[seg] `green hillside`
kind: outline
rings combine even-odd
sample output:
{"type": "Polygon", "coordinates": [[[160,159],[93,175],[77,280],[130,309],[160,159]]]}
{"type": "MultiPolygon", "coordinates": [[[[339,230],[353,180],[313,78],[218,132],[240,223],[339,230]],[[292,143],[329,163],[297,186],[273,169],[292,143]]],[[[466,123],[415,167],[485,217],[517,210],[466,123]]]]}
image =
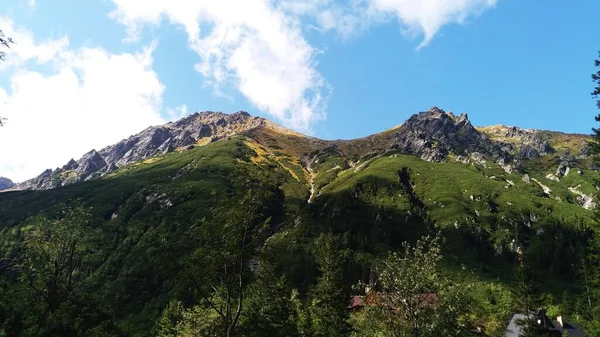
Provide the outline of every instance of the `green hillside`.
{"type": "MultiPolygon", "coordinates": [[[[469,318],[485,326],[491,335],[500,334],[517,305],[510,298],[514,283],[515,250],[521,246],[538,276],[545,306],[567,312],[563,298],[575,298],[571,313],[580,312],[582,252],[591,245],[596,213],[581,206],[577,194],[593,194],[600,173],[589,169],[590,158],[572,159],[570,172],[557,182],[546,177],[560,166],[563,150],[526,161],[510,173],[492,161],[464,164],[452,156],[446,162],[430,162],[387,146],[391,131],[358,141],[325,142],[271,128],[252,130],[228,139],[157,157],[123,167],[99,179],[41,191],[12,191],[0,193],[0,251],[4,257],[0,262],[0,328],[9,336],[153,336],[164,332],[167,320],[177,321],[176,305],[189,309],[200,303],[206,321],[196,322],[200,327],[211,322],[211,302],[206,293],[217,293],[211,282],[227,285],[229,273],[216,267],[240,245],[246,249],[239,275],[248,296],[239,301],[248,309],[241,315],[239,335],[258,335],[253,318],[266,315],[252,312],[264,296],[263,283],[266,277],[270,296],[281,290],[284,300],[294,293],[295,319],[301,323],[302,312],[310,312],[322,289],[322,275],[326,275],[319,253],[327,247],[323,234],[332,235],[340,253],[339,305],[345,309],[353,285],[370,278],[388,252],[399,250],[403,242],[413,242],[425,235],[441,232],[445,239],[443,269],[450,275],[458,275],[463,265],[467,272],[463,281],[473,285],[477,309],[469,318]],[[52,246],[52,230],[39,231],[56,219],[70,219],[81,227],[79,259],[73,273],[77,291],[65,291],[53,311],[48,310],[43,289],[51,289],[53,267],[50,256],[63,254],[52,246]],[[82,204],[84,214],[65,218],[65,209],[82,204]],[[266,266],[273,266],[268,277],[262,274],[266,266]],[[243,233],[244,242],[229,242],[243,233]],[[27,264],[38,261],[37,270],[27,264]]],[[[277,329],[283,334],[289,324],[277,329]]],[[[293,333],[303,335],[300,328],[293,333]]]]}

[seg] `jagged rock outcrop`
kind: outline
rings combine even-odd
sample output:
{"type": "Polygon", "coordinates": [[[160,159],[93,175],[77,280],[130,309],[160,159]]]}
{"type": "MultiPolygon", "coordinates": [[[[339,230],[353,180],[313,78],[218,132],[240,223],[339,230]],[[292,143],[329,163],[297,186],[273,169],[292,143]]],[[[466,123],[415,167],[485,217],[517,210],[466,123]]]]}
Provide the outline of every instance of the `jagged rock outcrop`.
{"type": "MultiPolygon", "coordinates": [[[[543,139],[539,133],[540,132],[529,130],[525,130],[515,127],[511,127],[504,136],[508,138],[517,139],[521,145],[522,144],[536,151],[538,156],[541,154],[545,155],[546,154],[552,153],[556,150],[549,145],[548,141],[543,139]]],[[[533,157],[521,157],[524,158],[530,159],[533,157]]],[[[530,152],[530,154],[535,154],[535,152],[530,152]]]]}
{"type": "Polygon", "coordinates": [[[0,191],[13,188],[16,185],[9,179],[4,177],[0,177],[0,191]]]}
{"type": "Polygon", "coordinates": [[[262,118],[253,117],[246,112],[241,111],[233,114],[226,114],[218,112],[209,112],[195,113],[177,121],[160,126],[152,126],[137,134],[98,151],[92,150],[76,161],[72,159],[62,167],[54,170],[48,169],[39,176],[16,185],[17,189],[48,189],[71,183],[98,178],[125,165],[170,152],[180,148],[188,148],[202,140],[213,141],[244,132],[271,123],[262,118]]]}
{"type": "Polygon", "coordinates": [[[520,147],[517,157],[520,158],[533,159],[541,157],[539,151],[535,149],[535,148],[528,144],[526,144],[520,147]]]}
{"type": "Polygon", "coordinates": [[[537,130],[523,129],[516,127],[512,127],[501,125],[480,128],[481,131],[489,135],[492,140],[497,143],[504,152],[513,154],[519,159],[535,159],[541,156],[554,153],[555,149],[549,144],[547,139],[537,130]]]}
{"type": "Polygon", "coordinates": [[[88,180],[89,177],[101,172],[106,168],[108,164],[100,154],[96,150],[92,150],[84,155],[78,162],[78,167],[75,171],[77,174],[80,180],[88,180]]]}
{"type": "Polygon", "coordinates": [[[79,166],[79,164],[73,159],[71,159],[68,163],[63,166],[62,169],[63,171],[74,170],[78,168],[79,166]]]}
{"type": "Polygon", "coordinates": [[[57,176],[59,176],[62,171],[60,169],[56,169],[56,174],[53,174],[54,171],[51,169],[45,169],[40,175],[36,177],[21,183],[16,184],[15,187],[17,189],[34,189],[43,190],[53,188],[59,186],[61,186],[58,181],[57,176]]]}
{"type": "Polygon", "coordinates": [[[439,162],[446,160],[449,154],[460,156],[468,156],[472,154],[477,158],[485,157],[490,158],[497,162],[504,164],[512,160],[511,156],[504,152],[485,135],[476,130],[469,121],[467,114],[463,114],[458,117],[451,113],[444,111],[434,106],[429,110],[412,116],[393,133],[393,141],[392,148],[398,148],[407,153],[415,155],[425,160],[439,162]]]}

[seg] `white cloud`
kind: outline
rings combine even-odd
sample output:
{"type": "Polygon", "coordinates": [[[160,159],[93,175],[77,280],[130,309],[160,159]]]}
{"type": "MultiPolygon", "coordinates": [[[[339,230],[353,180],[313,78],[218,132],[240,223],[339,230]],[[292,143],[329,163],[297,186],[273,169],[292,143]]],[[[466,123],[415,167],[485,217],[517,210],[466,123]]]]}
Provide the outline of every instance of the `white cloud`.
{"type": "Polygon", "coordinates": [[[325,119],[326,98],[330,88],[316,69],[315,55],[319,52],[304,39],[298,20],[275,7],[271,0],[211,0],[197,1],[175,0],[168,1],[160,0],[112,0],[117,7],[110,15],[127,26],[130,39],[138,37],[144,24],[158,25],[164,17],[171,23],[185,27],[191,48],[199,55],[200,61],[195,68],[217,87],[233,86],[258,108],[270,114],[289,126],[307,132],[313,122],[325,119]]]}
{"type": "Polygon", "coordinates": [[[0,115],[8,118],[7,124],[0,129],[0,158],[0,175],[19,181],[34,177],[47,168],[54,168],[64,165],[71,157],[76,159],[93,148],[99,149],[116,142],[153,124],[160,124],[165,122],[160,115],[164,88],[157,75],[152,69],[154,43],[137,53],[112,54],[100,48],[69,49],[68,38],[39,42],[28,32],[21,30],[14,31],[12,22],[0,18],[0,23],[7,33],[17,41],[7,57],[7,63],[1,66],[11,88],[0,88],[0,115]],[[40,64],[44,72],[38,72],[40,64]]]}
{"type": "Polygon", "coordinates": [[[336,31],[347,38],[376,24],[380,24],[394,19],[398,20],[403,29],[403,33],[408,36],[423,35],[424,38],[418,48],[428,45],[443,26],[454,23],[463,24],[466,19],[480,14],[484,11],[495,6],[498,0],[350,0],[345,2],[330,0],[316,0],[312,1],[298,0],[279,0],[279,7],[297,15],[311,17],[315,20],[320,31],[336,31]]]}
{"type": "MultiPolygon", "coordinates": [[[[466,19],[494,6],[497,0],[350,0],[346,1],[326,0],[206,0],[198,1],[176,0],[112,0],[117,8],[109,15],[128,27],[128,40],[138,39],[145,25],[160,25],[163,20],[183,27],[187,33],[190,46],[200,57],[200,62],[195,67],[215,89],[220,96],[228,96],[223,88],[234,87],[256,107],[270,114],[289,126],[302,131],[309,131],[312,124],[325,118],[326,100],[331,88],[316,69],[315,56],[320,52],[310,45],[303,36],[300,19],[310,18],[308,26],[322,32],[334,31],[347,38],[374,25],[396,19],[400,22],[406,35],[412,36],[422,34],[424,38],[419,48],[428,44],[442,26],[453,23],[464,23],[466,19]]],[[[307,20],[301,23],[307,27],[307,20]]]]}
{"type": "Polygon", "coordinates": [[[453,23],[463,24],[467,18],[479,14],[487,9],[491,8],[496,5],[497,0],[369,0],[371,8],[384,14],[392,14],[396,16],[408,34],[424,34],[424,41],[418,46],[420,48],[428,44],[439,30],[445,25],[453,23]]]}

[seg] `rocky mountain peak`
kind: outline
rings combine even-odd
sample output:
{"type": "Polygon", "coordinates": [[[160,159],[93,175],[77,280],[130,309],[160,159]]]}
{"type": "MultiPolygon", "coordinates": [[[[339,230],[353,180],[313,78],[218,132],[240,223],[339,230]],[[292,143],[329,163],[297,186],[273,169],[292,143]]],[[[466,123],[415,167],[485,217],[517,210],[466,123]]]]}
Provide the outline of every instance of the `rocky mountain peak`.
{"type": "Polygon", "coordinates": [[[78,166],[75,171],[81,180],[88,180],[88,179],[99,175],[100,172],[108,165],[104,158],[94,149],[87,153],[77,162],[78,166]]]}
{"type": "Polygon", "coordinates": [[[79,164],[72,158],[69,162],[62,167],[62,170],[66,171],[70,170],[74,170],[78,168],[79,166],[79,164]]]}
{"type": "Polygon", "coordinates": [[[432,106],[427,112],[429,112],[433,114],[439,115],[447,113],[445,111],[441,109],[436,106],[432,106]]]}
{"type": "Polygon", "coordinates": [[[139,133],[98,151],[93,150],[85,154],[78,160],[72,159],[62,167],[55,170],[46,170],[42,175],[17,185],[21,189],[46,189],[61,186],[65,184],[97,178],[120,167],[155,156],[165,154],[176,150],[190,147],[200,143],[207,143],[230,137],[263,126],[267,125],[266,119],[251,116],[247,111],[240,111],[230,114],[219,112],[205,111],[203,112],[196,112],[179,120],[159,126],[151,126],[139,133]]]}
{"type": "Polygon", "coordinates": [[[463,156],[468,156],[472,154],[488,156],[497,159],[508,160],[502,151],[485,136],[475,129],[470,122],[465,112],[458,117],[437,107],[433,107],[427,111],[421,112],[412,116],[394,132],[394,147],[399,148],[406,152],[416,155],[427,161],[444,161],[451,154],[463,156]]]}

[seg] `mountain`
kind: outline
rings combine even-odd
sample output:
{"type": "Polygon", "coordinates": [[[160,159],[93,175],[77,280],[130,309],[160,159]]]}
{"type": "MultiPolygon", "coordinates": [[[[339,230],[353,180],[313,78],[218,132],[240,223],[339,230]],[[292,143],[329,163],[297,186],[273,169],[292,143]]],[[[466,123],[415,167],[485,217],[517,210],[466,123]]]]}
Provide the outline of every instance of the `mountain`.
{"type": "Polygon", "coordinates": [[[16,185],[9,179],[4,177],[0,177],[0,191],[13,188],[16,185]]]}
{"type": "MultiPolygon", "coordinates": [[[[472,126],[466,114],[458,116],[435,107],[427,111],[415,114],[404,123],[390,131],[360,139],[345,141],[326,141],[304,136],[279,126],[263,118],[253,117],[242,111],[230,115],[218,112],[195,113],[178,121],[148,128],[140,133],[98,151],[92,150],[76,161],[72,159],[61,168],[47,169],[39,176],[15,185],[19,189],[43,190],[101,177],[124,166],[175,151],[182,151],[238,135],[251,135],[272,132],[297,136],[305,153],[294,152],[295,157],[309,153],[326,149],[343,148],[345,154],[356,158],[369,154],[382,154],[388,151],[395,150],[414,155],[424,160],[433,162],[456,161],[466,163],[490,160],[509,170],[520,165],[521,160],[534,159],[557,152],[548,141],[558,142],[565,137],[574,143],[562,153],[569,158],[571,151],[576,151],[577,158],[586,159],[589,151],[583,135],[565,135],[555,132],[532,130],[523,130],[516,127],[496,126],[476,128],[472,126]]],[[[569,160],[564,160],[563,167],[569,165],[569,160]]]]}
{"type": "MultiPolygon", "coordinates": [[[[303,135],[241,111],[230,115],[216,112],[196,113],[178,121],[149,128],[114,145],[89,153],[17,186],[22,190],[0,193],[0,253],[7,257],[19,256],[28,246],[19,244],[36,226],[37,216],[53,219],[63,216],[64,207],[81,202],[91,213],[89,246],[81,250],[87,267],[78,271],[78,279],[95,295],[78,304],[92,328],[113,327],[121,332],[111,335],[155,336],[171,300],[178,300],[185,305],[204,302],[193,285],[210,284],[208,280],[191,282],[186,272],[200,268],[197,277],[209,277],[210,255],[236,233],[232,225],[249,221],[258,226],[252,233],[260,247],[269,247],[275,262],[274,273],[286,279],[290,288],[297,289],[303,305],[311,303],[314,286],[322,272],[317,263],[318,239],[325,232],[339,237],[340,251],[344,251],[343,289],[371,278],[381,257],[422,236],[441,231],[447,243],[444,249],[446,268],[453,273],[468,267],[478,303],[486,310],[478,319],[491,329],[500,329],[513,308],[499,309],[510,295],[514,282],[512,275],[516,255],[524,253],[537,273],[548,305],[558,306],[556,298],[580,296],[581,253],[591,243],[590,230],[597,227],[595,216],[597,185],[600,174],[589,153],[588,136],[504,126],[474,127],[465,113],[460,116],[435,108],[414,115],[397,127],[363,138],[351,140],[323,140],[303,135]]],[[[17,305],[29,288],[25,278],[19,278],[0,261],[0,291],[5,291],[0,298],[0,324],[47,326],[46,321],[18,321],[28,317],[42,317],[43,306],[32,294],[26,305],[17,305]],[[11,293],[15,301],[3,302],[11,293]]],[[[260,254],[247,256],[248,269],[254,270],[260,254]]],[[[64,314],[79,317],[72,305],[64,314]]]]}
{"type": "Polygon", "coordinates": [[[25,189],[47,189],[87,180],[98,178],[123,166],[153,157],[175,151],[181,151],[187,147],[216,141],[240,133],[267,123],[264,119],[253,117],[243,111],[229,115],[221,113],[205,112],[201,114],[196,113],[178,121],[159,126],[149,127],[140,133],[98,151],[92,150],[76,161],[72,159],[61,168],[47,169],[39,176],[18,184],[16,188],[25,189]]]}

